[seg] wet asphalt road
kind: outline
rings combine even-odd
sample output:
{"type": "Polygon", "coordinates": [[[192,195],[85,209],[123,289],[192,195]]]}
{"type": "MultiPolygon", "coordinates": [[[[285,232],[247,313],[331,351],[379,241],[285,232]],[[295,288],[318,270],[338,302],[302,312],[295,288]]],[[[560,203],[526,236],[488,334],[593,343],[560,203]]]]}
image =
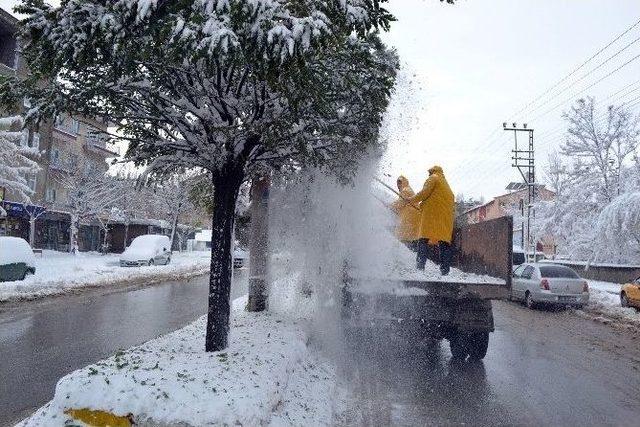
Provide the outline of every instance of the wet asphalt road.
{"type": "Polygon", "coordinates": [[[570,312],[532,311],[510,302],[494,302],[496,332],[492,334],[488,353],[483,362],[452,363],[447,341],[434,348],[418,348],[402,342],[385,338],[357,345],[349,353],[342,371],[353,401],[349,410],[339,416],[336,424],[376,426],[381,425],[420,426],[431,425],[622,426],[640,426],[640,331],[622,330],[581,318],[570,312]]]}
{"type": "MultiPolygon", "coordinates": [[[[109,356],[119,349],[139,344],[160,335],[177,329],[206,313],[208,276],[201,276],[184,282],[171,281],[144,287],[119,287],[101,290],[90,290],[77,295],[59,297],[33,302],[0,305],[0,425],[11,425],[25,417],[52,398],[57,381],[67,373],[109,356]]],[[[247,288],[247,279],[245,270],[237,270],[232,291],[232,299],[243,295],[247,288]]]]}
{"type": "MultiPolygon", "coordinates": [[[[336,417],[336,424],[378,426],[475,425],[640,426],[640,331],[618,329],[578,317],[570,312],[532,311],[509,302],[493,302],[496,332],[492,334],[488,355],[483,362],[452,363],[446,341],[436,348],[418,347],[384,336],[375,341],[357,345],[341,359],[340,374],[349,391],[350,407],[336,417]]],[[[8,425],[23,418],[52,397],[56,381],[68,372],[110,355],[118,349],[137,344],[180,327],[204,313],[206,306],[206,279],[197,278],[186,282],[170,282],[148,287],[95,291],[16,306],[0,306],[0,425],[8,425]]],[[[234,297],[246,293],[246,275],[240,275],[232,292],[234,297]]]]}

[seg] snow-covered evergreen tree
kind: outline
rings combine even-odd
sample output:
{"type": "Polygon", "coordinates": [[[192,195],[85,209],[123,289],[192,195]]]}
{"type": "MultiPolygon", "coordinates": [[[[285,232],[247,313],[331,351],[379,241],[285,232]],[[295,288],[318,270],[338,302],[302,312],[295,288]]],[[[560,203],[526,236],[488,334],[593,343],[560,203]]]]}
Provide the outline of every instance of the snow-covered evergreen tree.
{"type": "Polygon", "coordinates": [[[33,104],[29,120],[52,116],[62,110],[94,117],[104,117],[117,126],[120,138],[130,142],[128,157],[139,164],[148,165],[148,174],[170,174],[180,169],[197,168],[209,172],[214,186],[212,256],[206,350],[220,350],[227,346],[231,268],[231,237],[238,190],[247,177],[274,168],[284,172],[308,165],[327,167],[345,179],[352,175],[357,159],[377,144],[379,126],[393,85],[398,62],[394,52],[387,51],[374,32],[388,27],[393,18],[381,5],[385,1],[353,0],[189,0],[165,1],[133,0],[69,1],[56,9],[37,0],[25,0],[18,11],[30,16],[23,22],[24,56],[33,73],[28,81],[14,83],[8,93],[28,94],[33,104]],[[40,89],[35,83],[43,78],[54,83],[40,89]]]}
{"type": "Polygon", "coordinates": [[[38,173],[40,169],[39,165],[32,158],[39,155],[38,149],[22,143],[24,135],[22,130],[23,120],[21,116],[11,116],[0,118],[0,186],[15,193],[19,201],[28,203],[33,192],[29,185],[28,177],[38,173]]]}

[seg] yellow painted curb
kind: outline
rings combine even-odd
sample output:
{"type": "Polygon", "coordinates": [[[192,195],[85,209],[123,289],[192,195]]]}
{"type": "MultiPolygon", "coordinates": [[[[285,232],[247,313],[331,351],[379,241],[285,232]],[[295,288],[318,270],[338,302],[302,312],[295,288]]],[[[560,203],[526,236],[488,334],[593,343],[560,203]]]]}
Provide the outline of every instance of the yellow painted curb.
{"type": "Polygon", "coordinates": [[[125,416],[119,416],[109,412],[100,410],[91,410],[86,408],[76,409],[70,409],[64,410],[64,413],[75,419],[80,421],[92,427],[131,427],[133,424],[133,414],[128,414],[125,416]]]}

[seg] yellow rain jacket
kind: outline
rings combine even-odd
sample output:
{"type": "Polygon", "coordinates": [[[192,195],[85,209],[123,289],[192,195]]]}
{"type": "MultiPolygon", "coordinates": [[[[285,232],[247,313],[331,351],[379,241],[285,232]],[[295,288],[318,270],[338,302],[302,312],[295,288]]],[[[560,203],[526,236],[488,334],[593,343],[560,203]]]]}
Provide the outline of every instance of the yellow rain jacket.
{"type": "Polygon", "coordinates": [[[397,238],[401,241],[413,241],[418,239],[418,232],[420,224],[420,212],[417,208],[418,204],[414,203],[412,207],[409,201],[415,194],[411,188],[408,181],[404,176],[400,176],[397,181],[400,181],[399,190],[401,196],[391,206],[398,216],[398,221],[395,232],[397,238]]]}
{"type": "Polygon", "coordinates": [[[454,195],[448,183],[440,166],[433,166],[429,171],[430,176],[425,182],[422,190],[411,199],[414,204],[421,203],[421,218],[419,232],[419,237],[428,239],[430,244],[437,245],[439,241],[451,242],[452,238],[454,219],[454,195]]]}

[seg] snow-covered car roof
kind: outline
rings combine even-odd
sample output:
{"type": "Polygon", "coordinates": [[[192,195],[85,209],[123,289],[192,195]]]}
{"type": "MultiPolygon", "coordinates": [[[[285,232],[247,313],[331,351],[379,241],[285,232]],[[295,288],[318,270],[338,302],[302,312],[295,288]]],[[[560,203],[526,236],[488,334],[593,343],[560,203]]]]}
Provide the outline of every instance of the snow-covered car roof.
{"type": "Polygon", "coordinates": [[[165,244],[168,245],[169,243],[169,237],[164,235],[153,235],[149,234],[147,235],[142,235],[134,238],[129,247],[134,247],[138,248],[145,247],[156,247],[159,245],[165,244]]]}
{"type": "Polygon", "coordinates": [[[30,267],[35,267],[35,261],[33,251],[28,242],[22,238],[7,236],[0,236],[0,265],[4,265],[23,262],[30,267]]]}

